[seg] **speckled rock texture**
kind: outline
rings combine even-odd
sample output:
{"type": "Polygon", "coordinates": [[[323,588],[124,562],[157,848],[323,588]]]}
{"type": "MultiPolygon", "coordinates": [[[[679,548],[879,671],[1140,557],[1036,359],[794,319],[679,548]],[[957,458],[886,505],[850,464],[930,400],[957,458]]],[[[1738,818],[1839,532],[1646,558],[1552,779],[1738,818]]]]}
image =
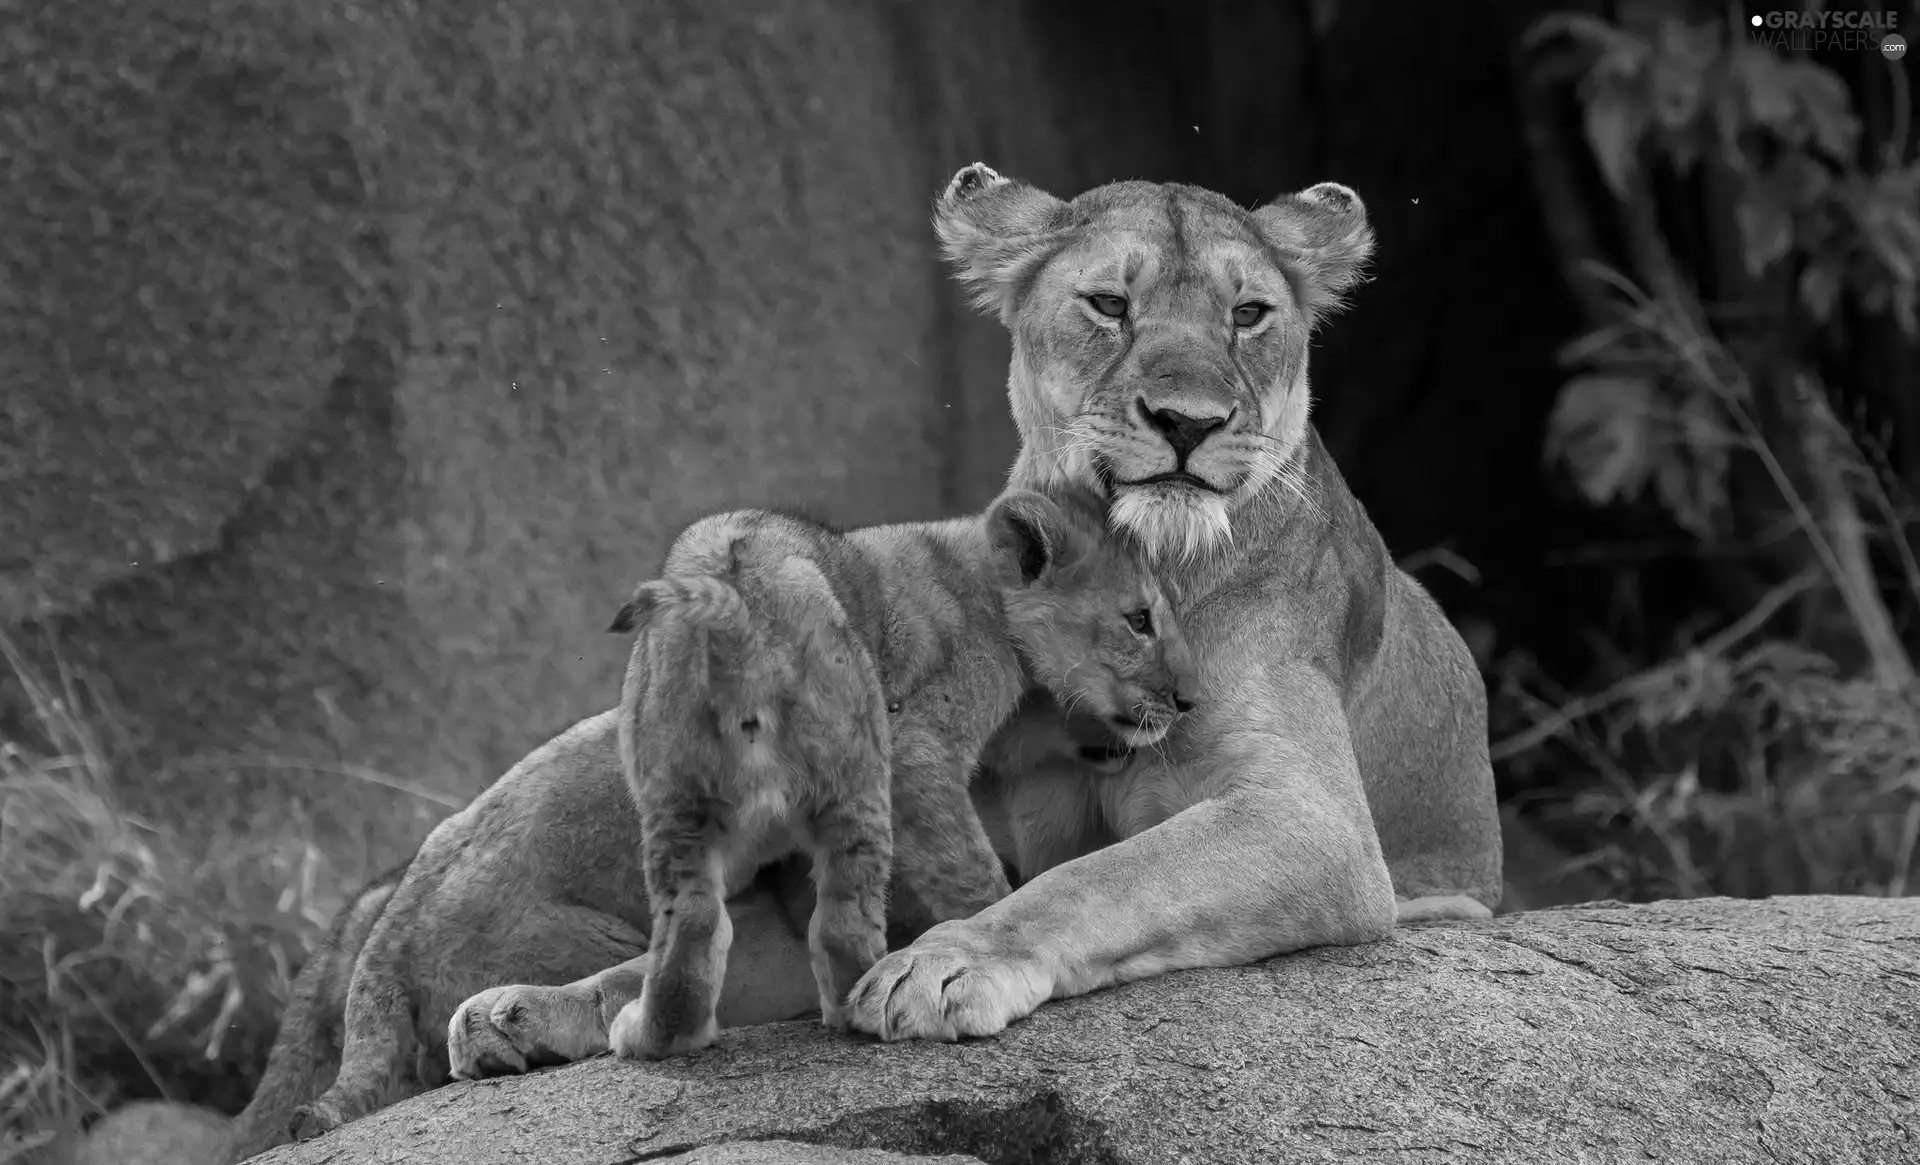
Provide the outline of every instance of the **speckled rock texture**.
{"type": "Polygon", "coordinates": [[[280,1165],[381,1161],[397,1165],[478,1165],[535,1160],[552,1165],[600,1165],[670,1158],[700,1146],[744,1140],[784,1140],[915,1153],[965,1152],[993,1165],[1136,1165],[1408,1160],[1534,1163],[1672,1161],[1890,1162],[1920,1159],[1920,901],[1810,897],[1596,905],[1405,930],[1381,945],[1311,951],[1240,969],[1179,973],[1047,1007],[998,1038],[955,1045],[874,1045],[799,1023],[729,1031],[709,1053],[647,1067],[606,1058],[517,1079],[450,1085],[305,1145],[280,1147],[256,1160],[280,1165]]]}
{"type": "Polygon", "coordinates": [[[786,1141],[743,1141],[708,1146],[656,1159],[674,1165],[982,1165],[978,1158],[965,1155],[942,1155],[937,1157],[901,1154],[875,1149],[851,1149],[786,1141]]]}

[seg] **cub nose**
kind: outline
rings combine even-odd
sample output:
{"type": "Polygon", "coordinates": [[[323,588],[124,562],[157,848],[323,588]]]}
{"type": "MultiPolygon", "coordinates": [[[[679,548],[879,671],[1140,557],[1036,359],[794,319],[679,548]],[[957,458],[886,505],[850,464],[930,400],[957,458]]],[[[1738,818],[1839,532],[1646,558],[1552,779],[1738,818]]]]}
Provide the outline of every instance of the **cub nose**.
{"type": "Polygon", "coordinates": [[[1225,426],[1230,417],[1222,416],[1195,417],[1170,408],[1151,408],[1142,400],[1138,402],[1139,410],[1149,426],[1161,435],[1175,453],[1181,463],[1213,432],[1225,426]]]}
{"type": "Polygon", "coordinates": [[[1192,700],[1176,692],[1172,696],[1171,702],[1176,711],[1183,714],[1192,711],[1196,705],[1192,700]]]}

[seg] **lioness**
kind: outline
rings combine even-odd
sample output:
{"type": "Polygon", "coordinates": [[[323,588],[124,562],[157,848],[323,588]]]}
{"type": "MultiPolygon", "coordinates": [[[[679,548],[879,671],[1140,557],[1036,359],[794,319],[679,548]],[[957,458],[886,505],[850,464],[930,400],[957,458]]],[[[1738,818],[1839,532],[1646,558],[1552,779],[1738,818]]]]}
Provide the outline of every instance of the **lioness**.
{"type": "MultiPolygon", "coordinates": [[[[898,836],[889,920],[904,939],[946,919],[968,916],[1009,890],[1004,871],[968,798],[968,779],[984,746],[1032,682],[1093,715],[1131,745],[1157,742],[1197,681],[1171,605],[1143,560],[1104,530],[1099,510],[1066,491],[1010,491],[979,517],[820,534],[813,557],[847,585],[842,602],[870,648],[890,715],[892,825],[898,836]]],[[[325,1095],[287,1115],[303,1140],[447,1079],[449,1059],[460,1076],[515,1070],[607,1050],[609,1022],[640,994],[650,969],[648,900],[640,821],[622,774],[617,710],[582,722],[532,754],[429,836],[364,940],[347,993],[343,1064],[325,1095]],[[480,1025],[453,1005],[487,983],[564,984],[617,963],[584,987],[495,989],[480,1025]],[[541,1029],[550,1045],[514,1044],[493,1033],[525,1026],[541,1029]]],[[[725,1026],[798,1016],[817,1003],[790,901],[747,894],[763,855],[738,852],[725,876],[735,934],[719,1020],[725,1026]]],[[[276,1046],[260,1091],[286,1103],[293,1092],[280,1067],[312,1065],[316,1054],[283,1040],[276,1046]]],[[[249,1110],[248,1127],[265,1129],[270,1114],[249,1110]]],[[[671,747],[630,736],[629,749],[671,747]]]]}
{"type": "MultiPolygon", "coordinates": [[[[1109,498],[1111,523],[1157,556],[1198,662],[1199,705],[1156,750],[1120,760],[1121,773],[1070,781],[1049,767],[1063,822],[1049,846],[1061,860],[974,917],[940,924],[877,963],[855,991],[853,1026],[890,1039],[992,1034],[1047,1001],[1177,969],[1244,963],[1311,946],[1380,940],[1400,921],[1488,917],[1500,894],[1500,839],[1486,738],[1485,691],[1465,644],[1424,589],[1397,567],[1308,422],[1308,337],[1359,280],[1374,243],[1362,202],[1349,188],[1326,182],[1249,211],[1212,192],[1186,186],[1122,181],[1064,201],[977,164],[960,170],[935,203],[935,228],[963,283],[1012,333],[1009,396],[1023,443],[1011,484],[1077,483],[1109,498]]],[[[457,1018],[479,1045],[562,1058],[605,1045],[547,1019],[594,997],[619,969],[562,988],[496,988],[466,1002],[457,1018]]],[[[999,852],[1012,859],[1022,823],[1004,804],[1027,773],[996,770],[974,790],[982,814],[1000,823],[999,852]]],[[[456,1059],[467,1074],[514,1069],[513,1056],[456,1059]]],[[[1021,718],[1059,719],[1040,701],[1021,718]]]]}

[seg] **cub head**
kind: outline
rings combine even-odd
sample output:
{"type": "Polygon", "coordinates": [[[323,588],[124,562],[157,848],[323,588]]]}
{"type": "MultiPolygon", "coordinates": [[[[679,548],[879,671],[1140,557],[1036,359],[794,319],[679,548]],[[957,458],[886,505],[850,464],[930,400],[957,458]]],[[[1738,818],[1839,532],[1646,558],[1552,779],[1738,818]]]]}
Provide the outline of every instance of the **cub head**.
{"type": "Polygon", "coordinates": [[[1325,182],[1248,211],[1217,194],[1191,186],[1130,181],[1101,186],[1068,202],[976,163],[961,170],[935,202],[934,223],[945,253],[980,307],[996,312],[1012,334],[1011,405],[1023,444],[1017,480],[1024,484],[1072,484],[1100,491],[1111,503],[1111,519],[1156,556],[1192,557],[1231,542],[1235,514],[1270,487],[1292,485],[1308,423],[1308,337],[1358,281],[1374,243],[1365,208],[1353,190],[1325,182]]]}
{"type": "Polygon", "coordinates": [[[1001,573],[1003,605],[1009,632],[1034,676],[1064,709],[1097,717],[1131,747],[1148,747],[1163,739],[1179,715],[1193,708],[1197,682],[1192,659],[1168,597],[1152,570],[1121,539],[1108,534],[1098,497],[1062,491],[1052,496],[1016,489],[1001,496],[986,513],[987,530],[1001,573]]]}

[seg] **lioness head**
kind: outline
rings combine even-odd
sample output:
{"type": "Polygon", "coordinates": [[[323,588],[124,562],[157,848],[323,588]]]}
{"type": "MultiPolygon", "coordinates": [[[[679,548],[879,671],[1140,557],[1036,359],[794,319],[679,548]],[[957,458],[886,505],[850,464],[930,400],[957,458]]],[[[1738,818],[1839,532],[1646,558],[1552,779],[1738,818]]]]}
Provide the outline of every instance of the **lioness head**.
{"type": "Polygon", "coordinates": [[[1362,201],[1344,185],[1322,183],[1249,211],[1203,188],[1132,181],[1101,186],[1067,202],[977,163],[961,170],[936,200],[934,222],[945,253],[981,308],[996,311],[1014,340],[1008,392],[1022,441],[1022,484],[1072,483],[1101,491],[1111,500],[1111,520],[1157,555],[1193,556],[1232,540],[1234,514],[1265,490],[1288,482],[1308,429],[1308,335],[1360,278],[1374,241],[1362,201]]]}
{"type": "Polygon", "coordinates": [[[1097,717],[1132,747],[1146,747],[1161,741],[1180,714],[1190,710],[1197,683],[1192,658],[1170,603],[1153,571],[1121,540],[1106,535],[1097,497],[1049,496],[1027,490],[1013,490],[1000,497],[986,513],[988,532],[1003,571],[1003,604],[1009,631],[1034,675],[1064,708],[1097,717]]]}

